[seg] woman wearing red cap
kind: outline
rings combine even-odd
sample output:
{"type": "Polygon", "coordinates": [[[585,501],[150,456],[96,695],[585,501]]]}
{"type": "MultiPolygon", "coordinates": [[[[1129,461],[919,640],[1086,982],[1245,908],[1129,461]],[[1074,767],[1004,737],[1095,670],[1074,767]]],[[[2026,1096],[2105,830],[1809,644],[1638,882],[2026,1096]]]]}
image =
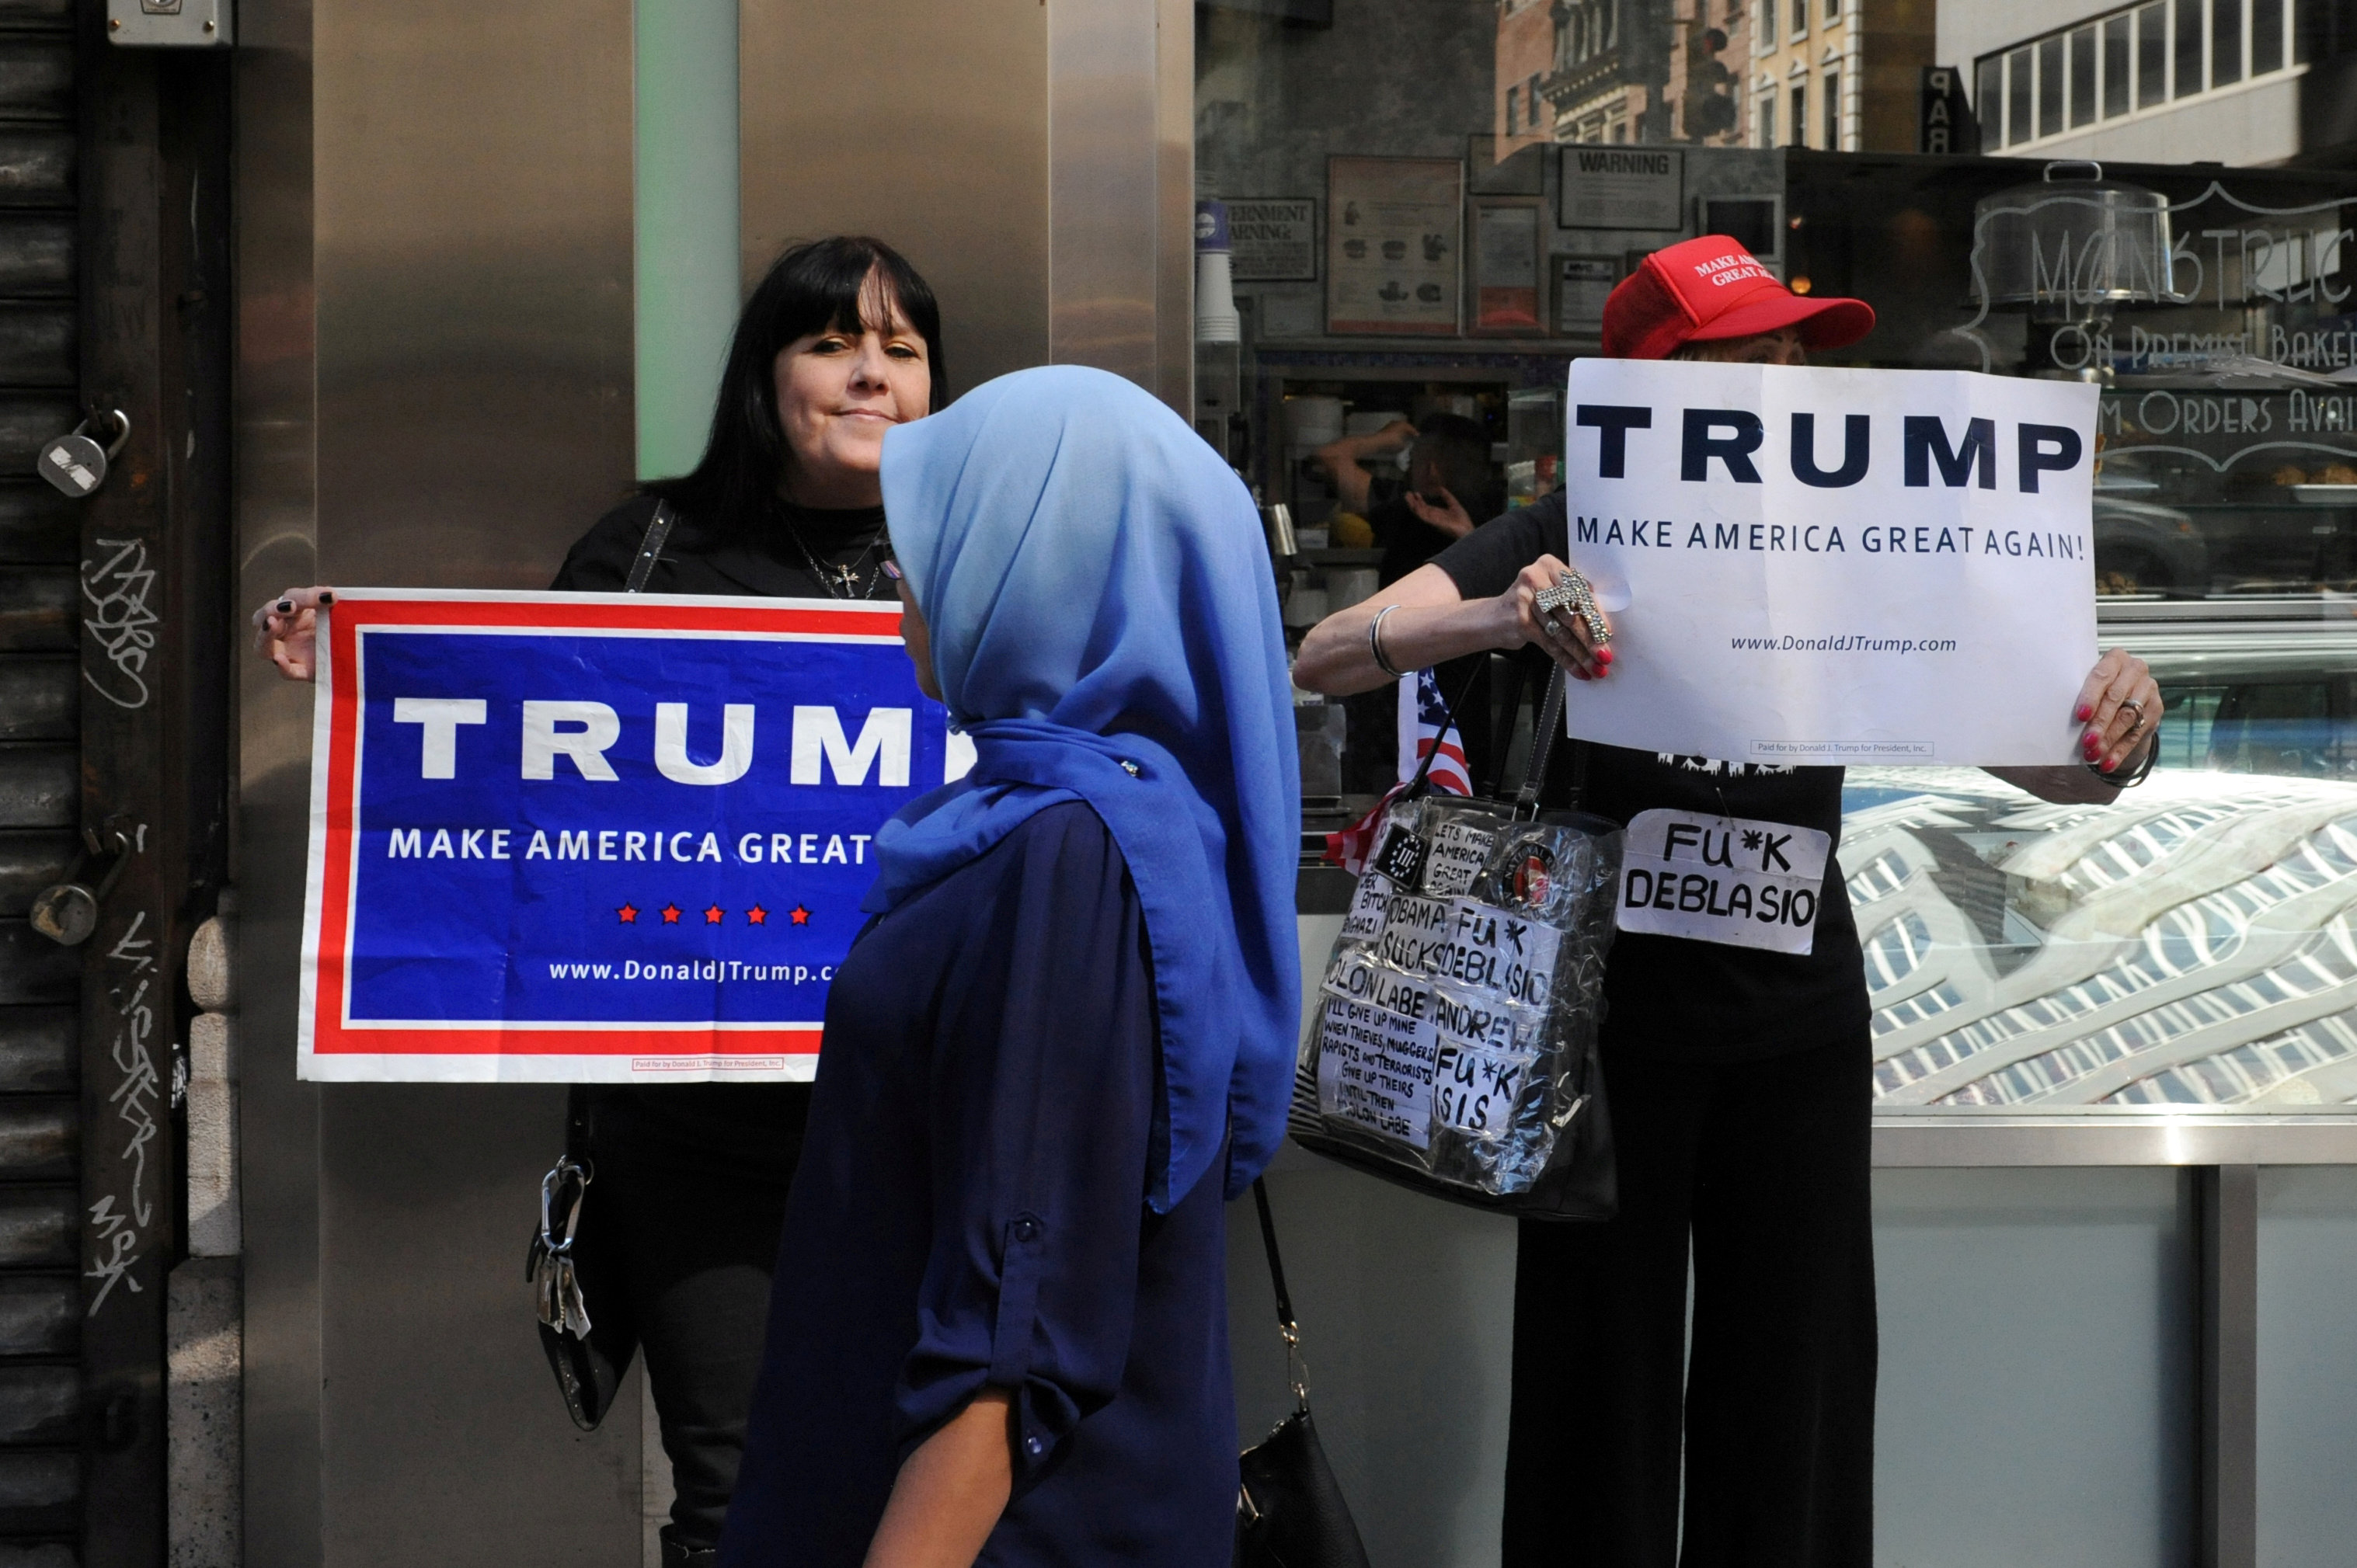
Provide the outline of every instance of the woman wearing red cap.
{"type": "MultiPolygon", "coordinates": [[[[1869,1194],[1870,1013],[1858,940],[1838,865],[1829,861],[1812,950],[1795,955],[1641,932],[1620,935],[1609,960],[1602,1043],[1618,1149],[1620,1214],[1598,1226],[1526,1222],[1521,1230],[1502,1564],[1711,1568],[1773,1563],[1801,1568],[1866,1568],[1871,1560],[1872,1429],[1877,1350],[1869,1194]],[[1685,1298],[1690,1257],[1695,1287],[1689,1348],[1685,1298]]],[[[1302,644],[1296,682],[1334,695],[1372,689],[1401,672],[1486,650],[1543,650],[1579,681],[1609,679],[1614,657],[1576,611],[1540,612],[1535,599],[1569,570],[1566,499],[1561,491],[1488,523],[1377,596],[1327,618],[1302,644]]],[[[1875,315],[1863,301],[1797,297],[1733,239],[1711,235],[1658,251],[1612,293],[1603,317],[1606,355],[1791,365],[1866,337],[1875,315]]],[[[1652,809],[1701,811],[1840,834],[1842,768],[1764,766],[1594,746],[1581,804],[1620,822],[1652,809]]],[[[2077,704],[2085,767],[1994,770],[2049,801],[2105,801],[2147,766],[2160,696],[2143,660],[2114,650],[2090,671],[2077,704]]]]}

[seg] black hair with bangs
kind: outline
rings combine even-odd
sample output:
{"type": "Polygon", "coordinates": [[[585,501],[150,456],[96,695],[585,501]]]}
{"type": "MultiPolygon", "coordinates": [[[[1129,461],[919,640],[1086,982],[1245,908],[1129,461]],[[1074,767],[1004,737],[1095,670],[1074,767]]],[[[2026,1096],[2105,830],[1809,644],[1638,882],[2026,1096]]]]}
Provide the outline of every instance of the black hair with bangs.
{"type": "Polygon", "coordinates": [[[949,401],[937,300],[928,284],[900,253],[879,240],[862,236],[836,236],[789,247],[773,263],[741,309],[720,385],[707,446],[696,467],[685,476],[647,482],[640,490],[671,503],[685,519],[715,534],[738,537],[757,532],[778,512],[784,450],[773,369],[779,352],[802,338],[826,331],[884,330],[886,323],[866,320],[883,295],[894,303],[925,343],[931,377],[930,412],[939,412],[949,401]],[[872,275],[881,284],[880,291],[868,285],[872,275]]]}

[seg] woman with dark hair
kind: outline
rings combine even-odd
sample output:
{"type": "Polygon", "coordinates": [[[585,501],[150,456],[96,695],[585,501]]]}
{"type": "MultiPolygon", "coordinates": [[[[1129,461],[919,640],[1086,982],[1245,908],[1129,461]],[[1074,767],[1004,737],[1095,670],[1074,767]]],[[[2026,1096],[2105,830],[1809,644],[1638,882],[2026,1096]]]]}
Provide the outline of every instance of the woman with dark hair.
{"type": "Polygon", "coordinates": [[[745,304],[735,333],[705,456],[689,475],[648,483],[639,497],[608,513],[574,546],[552,587],[561,590],[621,591],[660,501],[678,519],[643,591],[857,598],[891,596],[877,572],[884,527],[878,473],[883,432],[947,402],[937,305],[928,285],[899,253],[877,240],[840,237],[792,248],[780,256],[745,304]]]}
{"type": "MultiPolygon", "coordinates": [[[[747,299],[735,332],[704,457],[687,476],[655,481],[600,520],[572,548],[551,586],[555,590],[890,599],[879,474],[884,433],[947,402],[937,304],[929,286],[899,253],[873,238],[834,237],[788,249],[747,299]],[[634,565],[651,551],[650,568],[632,582],[634,565]]],[[[633,1338],[641,1346],[676,1488],[671,1520],[662,1530],[665,1565],[710,1563],[737,1470],[789,1185],[799,1156],[811,1090],[804,1084],[578,1085],[572,1095],[570,1150],[595,1165],[575,1251],[599,1343],[625,1363],[633,1338]]],[[[267,653],[291,679],[311,679],[315,612],[326,590],[290,590],[258,616],[267,653]]]]}

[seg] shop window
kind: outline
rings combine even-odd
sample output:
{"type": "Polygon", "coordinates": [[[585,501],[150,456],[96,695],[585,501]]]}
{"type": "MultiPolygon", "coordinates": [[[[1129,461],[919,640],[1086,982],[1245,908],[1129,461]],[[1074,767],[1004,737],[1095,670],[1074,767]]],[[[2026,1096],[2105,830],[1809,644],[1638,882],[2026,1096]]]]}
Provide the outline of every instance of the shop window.
{"type": "Polygon", "coordinates": [[[2136,12],[2136,106],[2140,109],[2154,107],[2167,98],[2167,0],[2158,0],[2136,12]]]}
{"type": "Polygon", "coordinates": [[[2069,36],[2069,124],[2074,128],[2091,124],[2096,116],[2097,30],[2093,26],[2077,29],[2069,36]]]}
{"type": "Polygon", "coordinates": [[[2243,73],[2243,0],[2211,0],[2212,24],[2210,85],[2215,88],[2241,81],[2243,73]]]}
{"type": "Polygon", "coordinates": [[[2183,98],[2201,91],[2204,86],[2202,8],[2201,0],[2174,0],[2173,97],[2183,98]]]}
{"type": "Polygon", "coordinates": [[[2251,0],[2251,71],[2253,75],[2266,74],[2281,69],[2285,61],[2286,13],[2283,0],[2251,0]]]}
{"type": "Polygon", "coordinates": [[[2007,106],[2005,139],[2007,145],[2030,140],[2035,134],[2031,121],[2031,108],[2034,77],[2032,50],[2025,48],[2013,50],[2007,58],[2007,106]]]}
{"type": "Polygon", "coordinates": [[[2231,682],[2171,685],[2164,689],[2165,714],[2161,729],[2162,766],[2271,776],[2344,779],[2357,774],[2357,748],[2353,748],[2347,723],[2347,678],[2261,677],[2231,682]]]}
{"type": "MultiPolygon", "coordinates": [[[[2126,286],[2055,309],[2018,280],[2089,265],[2090,216],[2040,177],[2050,157],[1763,160],[1688,144],[1658,177],[1632,174],[1627,147],[1522,145],[1468,128],[1544,137],[1556,119],[1532,79],[1586,61],[1559,134],[1585,144],[1671,134],[1634,113],[1673,6],[1624,5],[1616,62],[1609,0],[1566,0],[1559,38],[1542,7],[1471,0],[1351,0],[1348,27],[1303,27],[1241,0],[1196,9],[1199,188],[1230,205],[1241,339],[1197,346],[1198,418],[1267,504],[1287,505],[1301,547],[1281,568],[1289,637],[1375,588],[1414,466],[1392,455],[1344,477],[1315,455],[1347,436],[1445,418],[1479,426],[1466,462],[1484,518],[1561,485],[1566,367],[1598,346],[1604,299],[1651,247],[1690,232],[1731,232],[1822,295],[1862,294],[1903,328],[1840,363],[1986,369],[1997,376],[2094,375],[2101,461],[2087,518],[2102,639],[2150,657],[2163,689],[2161,776],[2115,808],[2045,808],[1984,773],[1853,768],[1843,856],[1877,976],[1875,1047],[1885,1102],[2086,1106],[2184,1061],[2183,1035],[2134,1034],[2199,1019],[2204,1060],[2285,1037],[2266,1000],[2303,942],[2357,939],[2357,625],[2339,613],[2357,598],[2357,387],[2317,379],[2357,365],[2357,245],[2333,241],[2357,220],[2357,172],[2111,164],[2106,183],[2169,203],[2176,267],[2153,231],[2116,230],[2126,250],[2092,252],[2126,286]],[[2038,205],[2038,244],[1976,222],[2038,205]],[[2269,940],[2239,948],[2202,934],[2213,913],[2233,931],[2265,924],[2269,940]],[[2068,1053],[2102,1047],[2123,1065],[2090,1075],[2068,1053]]],[[[2223,12],[2189,0],[2093,0],[1973,61],[1972,91],[1991,152],[2118,125],[2195,94],[2337,48],[2357,0],[2230,0],[2223,12]]],[[[1838,144],[1848,60],[1765,54],[1765,38],[1827,18],[1824,5],[1745,0],[1753,47],[1733,88],[1752,93],[1752,146],[1838,144]]],[[[1369,806],[1395,778],[1395,693],[1353,697],[1316,726],[1327,832],[1369,806]]],[[[2357,1017],[2357,963],[2312,1007],[2357,1017]]],[[[1708,0],[1681,11],[1718,23],[1729,7],[1708,0]]]]}
{"type": "Polygon", "coordinates": [[[2103,29],[2103,117],[2109,120],[2127,113],[2131,102],[2131,16],[2125,13],[2107,19],[2103,29]]]}
{"type": "Polygon", "coordinates": [[[2058,134],[2063,129],[2063,38],[2053,36],[2038,44],[2037,134],[2041,137],[2058,134]]]}

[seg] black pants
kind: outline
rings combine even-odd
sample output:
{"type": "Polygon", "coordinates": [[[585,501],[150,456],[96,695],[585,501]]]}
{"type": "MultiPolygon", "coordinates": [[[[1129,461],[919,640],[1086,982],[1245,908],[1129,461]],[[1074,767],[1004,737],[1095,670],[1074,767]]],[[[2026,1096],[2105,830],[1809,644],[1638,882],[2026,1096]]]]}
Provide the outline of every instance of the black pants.
{"type": "Polygon", "coordinates": [[[596,1166],[576,1245],[585,1295],[600,1331],[635,1332],[673,1476],[675,1498],[663,1535],[667,1561],[716,1547],[738,1466],[759,1361],[786,1200],[808,1103],[807,1087],[762,1085],[578,1090],[575,1113],[587,1123],[580,1139],[596,1166]]]}
{"type": "Polygon", "coordinates": [[[1872,1440],[1877,1343],[1869,1197],[1869,1067],[1864,1031],[1839,1043],[1751,1064],[1696,1067],[1608,1050],[1604,1063],[1619,1159],[1620,1217],[1603,1225],[1523,1223],[1520,1235],[1502,1563],[1505,1568],[1666,1568],[1678,1562],[1683,1449],[1684,1568],[1867,1568],[1872,1555],[1872,1440]],[[1690,1363],[1685,1338],[1689,1245],[1695,1283],[1690,1363]]]}

